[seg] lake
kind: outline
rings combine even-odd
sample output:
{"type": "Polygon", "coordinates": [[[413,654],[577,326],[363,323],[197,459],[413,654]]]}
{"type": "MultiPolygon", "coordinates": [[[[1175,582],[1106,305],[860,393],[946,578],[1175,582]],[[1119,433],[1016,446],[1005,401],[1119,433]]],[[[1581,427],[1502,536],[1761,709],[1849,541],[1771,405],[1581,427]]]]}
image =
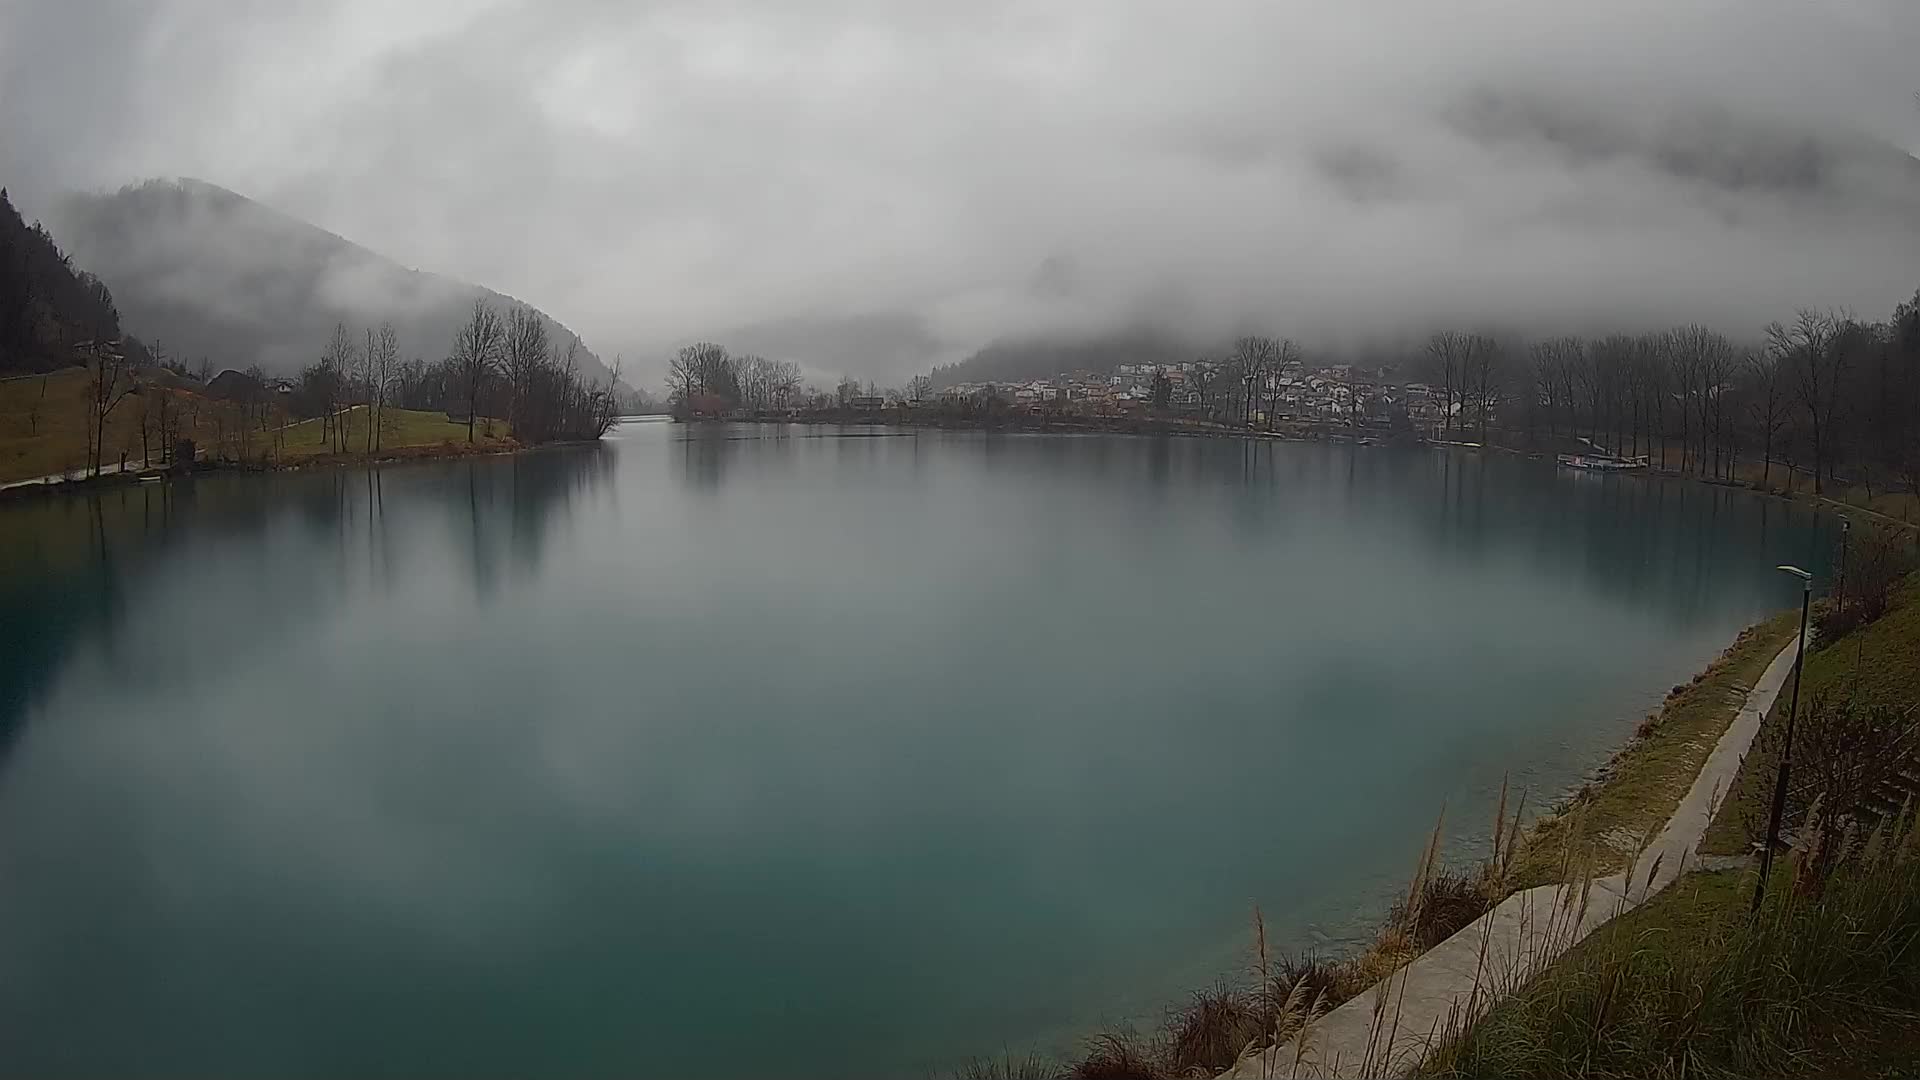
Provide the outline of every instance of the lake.
{"type": "Polygon", "coordinates": [[[1650,709],[1761,615],[1798,604],[1797,584],[1771,568],[1823,552],[1822,524],[1789,504],[1698,484],[1577,474],[1538,462],[1477,452],[1162,438],[632,424],[595,447],[367,470],[212,476],[0,509],[0,1057],[11,1075],[923,1077],[972,1056],[1062,1047],[1107,1020],[1143,1020],[1246,960],[1254,902],[1280,945],[1330,950],[1370,935],[1444,804],[1452,857],[1475,854],[1504,773],[1539,807],[1605,760],[1650,709]]]}

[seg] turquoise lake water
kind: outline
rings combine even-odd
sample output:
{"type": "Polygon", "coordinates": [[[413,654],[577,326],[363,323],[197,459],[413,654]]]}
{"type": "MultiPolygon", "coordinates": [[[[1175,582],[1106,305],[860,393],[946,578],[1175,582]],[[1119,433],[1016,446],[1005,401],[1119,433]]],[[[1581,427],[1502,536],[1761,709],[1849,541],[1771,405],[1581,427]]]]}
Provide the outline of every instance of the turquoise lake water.
{"type": "Polygon", "coordinates": [[[1365,936],[1405,878],[1443,804],[1454,856],[1473,855],[1504,772],[1539,806],[1604,760],[1651,707],[1756,619],[1799,599],[1775,562],[1821,560],[1820,523],[1787,504],[1696,484],[1574,474],[1534,461],[1453,451],[1162,438],[673,426],[624,424],[600,447],[381,469],[199,478],[0,509],[0,1058],[13,1075],[924,1077],[973,1055],[1062,1047],[1103,1021],[1152,1018],[1186,991],[1244,963],[1254,902],[1281,945],[1329,950],[1365,936]]]}

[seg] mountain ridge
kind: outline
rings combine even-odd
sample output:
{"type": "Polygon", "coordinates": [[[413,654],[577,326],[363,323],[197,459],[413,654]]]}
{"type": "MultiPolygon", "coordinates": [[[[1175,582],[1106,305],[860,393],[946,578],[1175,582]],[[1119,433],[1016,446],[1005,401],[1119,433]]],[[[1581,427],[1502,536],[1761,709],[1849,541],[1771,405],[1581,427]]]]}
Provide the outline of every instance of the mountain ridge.
{"type": "Polygon", "coordinates": [[[98,275],[110,287],[128,331],[180,358],[206,357],[215,368],[245,369],[256,364],[271,375],[288,376],[318,358],[336,322],[355,328],[391,321],[399,332],[402,355],[442,359],[476,299],[501,307],[526,306],[542,316],[556,345],[580,341],[579,361],[587,381],[611,382],[611,371],[572,330],[536,306],[488,287],[408,266],[359,243],[229,189],[195,178],[151,179],[108,193],[71,193],[58,201],[51,217],[75,262],[98,275]]]}

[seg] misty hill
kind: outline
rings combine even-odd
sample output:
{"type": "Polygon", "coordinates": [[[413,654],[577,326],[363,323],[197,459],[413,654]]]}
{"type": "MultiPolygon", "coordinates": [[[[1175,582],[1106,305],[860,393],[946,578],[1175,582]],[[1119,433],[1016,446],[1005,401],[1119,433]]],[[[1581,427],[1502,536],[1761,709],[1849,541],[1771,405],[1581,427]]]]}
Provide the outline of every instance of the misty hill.
{"type": "Polygon", "coordinates": [[[1138,329],[1125,332],[1074,339],[1054,338],[996,342],[958,363],[934,367],[931,375],[935,390],[962,383],[1004,382],[1040,379],[1075,370],[1110,371],[1121,365],[1154,364],[1175,364],[1200,358],[1202,349],[1156,330],[1138,329]]]}
{"type": "MultiPolygon", "coordinates": [[[[478,298],[503,308],[520,302],[480,286],[408,268],[348,240],[215,185],[184,179],[151,181],[110,194],[74,194],[60,202],[54,224],[78,264],[98,274],[112,290],[127,330],[187,361],[208,357],[215,369],[260,366],[269,374],[287,376],[317,359],[337,321],[356,329],[390,320],[397,328],[402,356],[436,360],[447,356],[457,328],[478,298]]],[[[608,381],[607,366],[583,346],[579,357],[586,381],[608,381]]],[[[578,336],[542,312],[553,340],[563,344],[578,336]]]]}
{"type": "Polygon", "coordinates": [[[1637,110],[1550,95],[1480,91],[1466,95],[1445,111],[1442,121],[1464,136],[1488,146],[1544,152],[1574,167],[1631,164],[1692,187],[1699,193],[1757,193],[1825,203],[1877,217],[1891,228],[1911,228],[1914,213],[1920,212],[1920,160],[1896,146],[1857,131],[1809,126],[1778,118],[1704,107],[1637,110]]]}
{"type": "Polygon", "coordinates": [[[39,224],[27,225],[4,190],[0,190],[0,372],[42,371],[72,363],[72,346],[84,340],[118,338],[120,331],[113,295],[99,278],[75,268],[48,231],[39,224]]]}

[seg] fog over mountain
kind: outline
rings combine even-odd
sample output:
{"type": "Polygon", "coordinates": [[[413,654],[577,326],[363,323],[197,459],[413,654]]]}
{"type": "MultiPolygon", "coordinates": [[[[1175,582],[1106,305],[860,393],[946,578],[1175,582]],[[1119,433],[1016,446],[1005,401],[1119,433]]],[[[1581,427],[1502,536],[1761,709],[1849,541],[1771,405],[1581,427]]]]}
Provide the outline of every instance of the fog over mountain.
{"type": "Polygon", "coordinates": [[[19,0],[0,10],[0,176],[27,213],[48,216],[66,189],[111,190],[144,176],[197,175],[413,265],[524,297],[648,378],[671,347],[697,337],[882,382],[964,357],[995,341],[1155,332],[1209,341],[1252,327],[1331,347],[1416,335],[1441,322],[1575,331],[1701,319],[1742,335],[1804,303],[1883,312],[1920,283],[1919,7],[1910,0],[1628,0],[1602,5],[1392,0],[1323,6],[1239,0],[955,4],[930,0],[737,0],[609,5],[596,0],[332,1],[270,8],[234,0],[158,5],[132,0],[19,0]]]}
{"type": "MultiPolygon", "coordinates": [[[[344,322],[354,330],[390,321],[396,328],[402,356],[436,361],[449,354],[456,332],[479,299],[503,310],[519,302],[483,287],[400,266],[380,254],[219,187],[197,180],[151,181],[110,194],[73,194],[60,199],[48,223],[76,264],[99,274],[112,291],[126,329],[188,364],[205,356],[216,370],[260,365],[269,375],[290,376],[317,359],[336,323],[344,322]]],[[[611,382],[611,372],[591,350],[582,348],[575,356],[587,381],[611,382]]],[[[548,317],[550,338],[563,346],[577,335],[548,317]]]]}

